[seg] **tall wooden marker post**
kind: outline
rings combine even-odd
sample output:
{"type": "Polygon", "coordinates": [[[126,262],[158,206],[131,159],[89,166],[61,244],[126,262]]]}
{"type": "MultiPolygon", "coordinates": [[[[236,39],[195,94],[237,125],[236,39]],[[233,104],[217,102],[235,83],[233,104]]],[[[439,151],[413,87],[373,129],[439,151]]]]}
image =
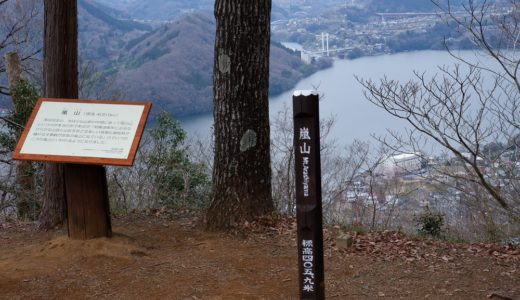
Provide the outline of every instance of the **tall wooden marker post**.
{"type": "Polygon", "coordinates": [[[321,171],[320,154],[319,97],[317,91],[295,91],[293,98],[294,138],[296,182],[297,224],[300,299],[324,299],[325,295],[324,290],[323,234],[322,225],[321,171]]]}

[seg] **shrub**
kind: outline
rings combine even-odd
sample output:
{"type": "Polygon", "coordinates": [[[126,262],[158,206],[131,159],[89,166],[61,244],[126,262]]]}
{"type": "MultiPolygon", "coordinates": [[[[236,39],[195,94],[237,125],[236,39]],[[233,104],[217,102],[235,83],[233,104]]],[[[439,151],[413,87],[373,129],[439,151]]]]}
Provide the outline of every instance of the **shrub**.
{"type": "Polygon", "coordinates": [[[430,236],[435,238],[439,238],[443,232],[444,222],[444,217],[441,213],[431,211],[427,206],[425,211],[418,216],[415,217],[415,221],[418,226],[418,231],[419,235],[424,236],[430,236]]]}
{"type": "Polygon", "coordinates": [[[154,182],[155,190],[155,195],[160,204],[172,208],[205,208],[207,195],[198,193],[207,191],[204,186],[209,184],[209,176],[203,172],[203,166],[190,162],[187,149],[181,147],[186,138],[186,134],[179,124],[171,118],[170,114],[165,112],[159,115],[156,126],[150,132],[153,142],[152,150],[150,154],[147,158],[150,172],[151,170],[150,179],[154,182]]]}
{"type": "Polygon", "coordinates": [[[142,143],[133,168],[110,168],[109,183],[112,210],[116,213],[123,213],[136,209],[169,208],[175,210],[198,210],[205,209],[209,203],[210,189],[210,176],[205,164],[192,161],[189,156],[190,148],[185,145],[186,134],[177,121],[172,119],[169,113],[164,112],[159,115],[153,128],[147,131],[142,143]]]}
{"type": "Polygon", "coordinates": [[[17,218],[32,220],[36,219],[40,211],[41,205],[39,200],[41,193],[41,175],[42,169],[41,164],[26,162],[11,163],[10,158],[10,154],[14,149],[23,129],[31,114],[38,97],[38,92],[36,88],[25,80],[21,80],[12,87],[10,91],[12,96],[14,109],[3,120],[6,125],[6,130],[0,130],[0,153],[7,157],[2,161],[6,162],[0,166],[0,175],[2,183],[0,185],[0,192],[2,196],[0,200],[0,208],[4,213],[7,211],[16,211],[17,218]]]}

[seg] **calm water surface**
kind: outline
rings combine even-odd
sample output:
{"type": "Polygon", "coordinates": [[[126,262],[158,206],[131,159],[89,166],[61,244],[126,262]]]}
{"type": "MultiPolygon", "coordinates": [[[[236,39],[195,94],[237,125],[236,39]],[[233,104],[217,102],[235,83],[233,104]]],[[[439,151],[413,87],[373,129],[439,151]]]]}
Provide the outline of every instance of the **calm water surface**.
{"type": "MultiPolygon", "coordinates": [[[[318,72],[309,77],[302,80],[292,90],[270,99],[270,114],[272,119],[285,106],[291,108],[293,90],[307,90],[316,87],[323,96],[320,105],[320,114],[322,118],[333,115],[336,120],[336,126],[330,134],[342,144],[346,145],[357,139],[368,141],[372,139],[371,135],[385,135],[388,129],[402,131],[406,123],[390,116],[383,110],[378,108],[366,100],[361,86],[354,77],[356,75],[363,78],[377,80],[385,76],[391,79],[406,81],[413,78],[413,71],[426,72],[431,76],[439,72],[438,66],[451,65],[457,61],[444,51],[419,51],[398,54],[359,58],[354,60],[337,60],[332,68],[318,72]]],[[[209,138],[210,131],[213,124],[213,118],[211,114],[205,114],[186,118],[181,120],[182,125],[187,131],[189,135],[201,138],[209,138]]],[[[466,56],[471,55],[470,52],[462,52],[466,56]]]]}

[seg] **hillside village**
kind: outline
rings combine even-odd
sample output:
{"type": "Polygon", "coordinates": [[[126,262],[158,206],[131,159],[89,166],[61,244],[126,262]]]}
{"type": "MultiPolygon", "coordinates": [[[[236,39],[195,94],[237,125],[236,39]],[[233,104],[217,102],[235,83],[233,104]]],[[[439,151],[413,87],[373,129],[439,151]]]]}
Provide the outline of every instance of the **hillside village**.
{"type": "MultiPolygon", "coordinates": [[[[344,1],[320,11],[309,3],[301,6],[287,18],[274,21],[272,25],[274,38],[303,45],[305,54],[316,57],[325,56],[332,56],[340,58],[357,58],[362,56],[375,55],[418,50],[444,50],[447,46],[458,49],[472,49],[474,46],[468,37],[455,32],[443,20],[445,12],[428,1],[418,1],[415,6],[403,4],[403,7],[382,4],[357,0],[359,1],[344,1]]],[[[511,12],[511,7],[505,2],[503,7],[497,8],[496,15],[503,15],[511,12]]],[[[453,13],[455,17],[463,17],[465,13],[464,8],[455,5],[456,9],[453,13]]]]}
{"type": "MultiPolygon", "coordinates": [[[[468,218],[472,218],[472,208],[467,206],[468,200],[467,187],[461,179],[469,177],[472,170],[457,158],[444,155],[430,156],[419,152],[386,156],[377,164],[374,170],[368,170],[354,177],[348,186],[350,186],[333,205],[338,212],[337,215],[343,215],[346,219],[362,221],[366,216],[364,210],[372,205],[378,212],[378,226],[398,226],[404,228],[412,228],[414,221],[413,216],[418,215],[426,209],[439,212],[444,216],[447,226],[453,228],[464,227],[468,218]]],[[[515,146],[513,149],[505,151],[496,150],[500,155],[493,160],[476,157],[479,166],[483,171],[485,176],[497,185],[505,189],[511,188],[511,184],[520,172],[520,165],[515,146]]],[[[472,159],[471,153],[462,153],[465,157],[472,159]]],[[[500,218],[495,221],[500,224],[500,218]]],[[[464,233],[458,232],[462,237],[464,233]]]]}

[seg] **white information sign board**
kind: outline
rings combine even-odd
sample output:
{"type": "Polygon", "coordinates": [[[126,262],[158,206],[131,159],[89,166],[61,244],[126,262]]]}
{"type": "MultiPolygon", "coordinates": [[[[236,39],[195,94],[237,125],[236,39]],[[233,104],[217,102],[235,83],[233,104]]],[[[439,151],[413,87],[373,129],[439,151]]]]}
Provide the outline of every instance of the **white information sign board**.
{"type": "Polygon", "coordinates": [[[103,164],[128,165],[132,163],[150,108],[150,103],[115,102],[78,100],[40,99],[37,104],[13,157],[17,159],[103,164]]]}

